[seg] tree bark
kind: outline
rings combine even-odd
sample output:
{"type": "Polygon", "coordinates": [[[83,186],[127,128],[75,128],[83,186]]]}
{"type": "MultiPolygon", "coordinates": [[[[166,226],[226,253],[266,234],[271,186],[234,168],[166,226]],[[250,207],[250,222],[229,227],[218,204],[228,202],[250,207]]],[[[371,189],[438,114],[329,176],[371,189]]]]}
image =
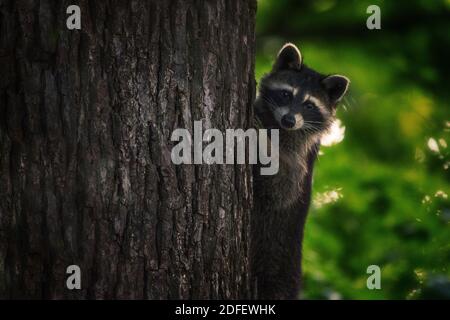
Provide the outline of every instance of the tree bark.
{"type": "Polygon", "coordinates": [[[203,128],[246,128],[250,126],[254,91],[254,38],[255,0],[203,1],[120,1],[0,0],[0,62],[0,298],[37,298],[66,299],[115,298],[178,299],[249,298],[248,256],[249,244],[249,215],[252,204],[250,165],[174,165],[170,158],[171,149],[177,143],[169,141],[174,128],[188,128],[192,133],[194,120],[203,120],[203,128]],[[66,8],[73,3],[81,7],[81,30],[68,30],[66,8]],[[73,263],[81,268],[81,290],[68,290],[66,268],[73,263]]]}

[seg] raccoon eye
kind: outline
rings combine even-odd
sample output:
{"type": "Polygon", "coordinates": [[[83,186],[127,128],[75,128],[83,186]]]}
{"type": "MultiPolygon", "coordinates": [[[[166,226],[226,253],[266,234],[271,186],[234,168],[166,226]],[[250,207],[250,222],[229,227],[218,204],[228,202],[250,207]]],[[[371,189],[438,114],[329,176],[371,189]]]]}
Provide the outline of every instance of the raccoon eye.
{"type": "Polygon", "coordinates": [[[286,90],[280,90],[277,92],[278,98],[280,103],[284,105],[284,104],[288,104],[291,101],[292,97],[292,93],[290,91],[286,90]]]}
{"type": "Polygon", "coordinates": [[[309,110],[313,110],[316,107],[315,104],[310,101],[306,101],[304,105],[305,109],[309,110]]]}
{"type": "Polygon", "coordinates": [[[289,98],[291,97],[291,92],[290,92],[286,90],[282,90],[280,93],[282,97],[289,98]]]}

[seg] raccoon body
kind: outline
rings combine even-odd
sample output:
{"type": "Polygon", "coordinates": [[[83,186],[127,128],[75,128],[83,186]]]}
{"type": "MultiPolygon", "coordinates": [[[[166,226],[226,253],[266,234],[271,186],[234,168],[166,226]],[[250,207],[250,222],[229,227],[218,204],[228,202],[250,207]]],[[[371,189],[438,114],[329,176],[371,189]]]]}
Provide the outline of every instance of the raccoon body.
{"type": "Polygon", "coordinates": [[[262,127],[269,129],[279,129],[279,172],[272,176],[262,176],[257,165],[254,171],[254,191],[255,203],[251,219],[251,266],[254,297],[260,299],[294,299],[298,297],[301,277],[301,248],[303,236],[303,230],[310,203],[313,167],[318,153],[321,137],[328,130],[335,119],[336,106],[347,91],[349,81],[346,77],[339,75],[325,76],[309,68],[303,64],[301,53],[294,44],[286,44],[280,51],[271,72],[262,79],[254,106],[255,116],[262,127]]]}

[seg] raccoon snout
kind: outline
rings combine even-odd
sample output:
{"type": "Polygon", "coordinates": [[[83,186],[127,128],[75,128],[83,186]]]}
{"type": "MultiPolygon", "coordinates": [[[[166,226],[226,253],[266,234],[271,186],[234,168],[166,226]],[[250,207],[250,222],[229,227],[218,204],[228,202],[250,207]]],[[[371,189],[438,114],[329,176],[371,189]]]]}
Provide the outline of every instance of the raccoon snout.
{"type": "Polygon", "coordinates": [[[289,115],[284,115],[281,120],[281,124],[284,128],[289,129],[293,128],[296,124],[296,120],[294,116],[287,114],[289,115]]]}

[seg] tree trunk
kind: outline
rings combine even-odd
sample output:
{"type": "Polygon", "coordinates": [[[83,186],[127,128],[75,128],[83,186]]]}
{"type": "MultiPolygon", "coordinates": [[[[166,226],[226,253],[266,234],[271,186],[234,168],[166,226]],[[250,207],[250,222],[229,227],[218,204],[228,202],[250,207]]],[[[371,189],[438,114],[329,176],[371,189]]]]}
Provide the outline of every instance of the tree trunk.
{"type": "Polygon", "coordinates": [[[250,165],[173,165],[169,154],[175,143],[170,138],[174,128],[188,128],[192,133],[194,120],[203,120],[203,128],[246,128],[250,126],[254,89],[254,24],[256,5],[254,0],[206,1],[120,1],[0,0],[0,59],[1,63],[0,94],[0,298],[121,298],[176,299],[249,298],[248,256],[249,244],[249,216],[252,201],[250,165]],[[73,263],[81,268],[81,290],[68,290],[66,268],[73,263]],[[77,3],[81,9],[81,30],[68,30],[66,8],[77,3]]]}

